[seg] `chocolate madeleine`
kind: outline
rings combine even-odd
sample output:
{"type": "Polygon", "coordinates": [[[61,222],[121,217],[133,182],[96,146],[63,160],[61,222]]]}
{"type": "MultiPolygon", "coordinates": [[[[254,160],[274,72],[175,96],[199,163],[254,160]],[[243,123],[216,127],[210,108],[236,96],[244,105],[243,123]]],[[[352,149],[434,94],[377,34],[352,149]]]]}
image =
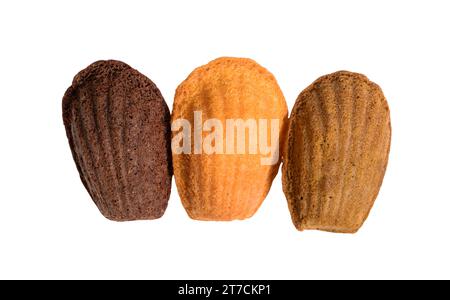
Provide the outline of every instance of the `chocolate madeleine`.
{"type": "Polygon", "coordinates": [[[282,171],[283,189],[286,196],[294,225],[300,230],[315,229],[334,232],[353,233],[359,229],[368,216],[379,191],[387,166],[391,135],[390,115],[388,105],[380,87],[360,74],[343,71],[321,77],[302,92],[297,99],[290,117],[286,151],[282,171]]]}
{"type": "Polygon", "coordinates": [[[71,151],[82,182],[100,211],[106,218],[117,221],[121,221],[159,218],[164,214],[170,194],[172,172],[170,146],[170,112],[159,90],[151,80],[123,62],[110,60],[95,62],[80,72],[74,77],[72,85],[67,89],[62,102],[64,124],[71,151]]]}

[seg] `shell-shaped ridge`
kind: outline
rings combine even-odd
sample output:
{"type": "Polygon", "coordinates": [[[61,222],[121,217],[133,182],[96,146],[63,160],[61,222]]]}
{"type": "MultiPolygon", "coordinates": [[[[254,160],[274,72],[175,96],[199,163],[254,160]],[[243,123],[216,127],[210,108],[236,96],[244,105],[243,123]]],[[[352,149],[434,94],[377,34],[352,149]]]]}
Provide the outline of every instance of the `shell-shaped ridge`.
{"type": "Polygon", "coordinates": [[[72,85],[66,92],[63,99],[63,117],[67,135],[74,159],[82,181],[96,205],[105,217],[118,221],[160,218],[166,209],[170,193],[172,169],[170,147],[170,115],[169,110],[159,90],[151,80],[124,63],[117,61],[98,61],[75,75],[72,85]]]}
{"type": "Polygon", "coordinates": [[[390,115],[387,102],[379,86],[368,80],[366,76],[345,71],[341,71],[321,77],[304,90],[297,99],[290,117],[285,158],[283,165],[283,187],[294,224],[299,230],[314,229],[336,232],[356,232],[362,225],[369,213],[379,191],[387,165],[391,135],[390,115]]]}

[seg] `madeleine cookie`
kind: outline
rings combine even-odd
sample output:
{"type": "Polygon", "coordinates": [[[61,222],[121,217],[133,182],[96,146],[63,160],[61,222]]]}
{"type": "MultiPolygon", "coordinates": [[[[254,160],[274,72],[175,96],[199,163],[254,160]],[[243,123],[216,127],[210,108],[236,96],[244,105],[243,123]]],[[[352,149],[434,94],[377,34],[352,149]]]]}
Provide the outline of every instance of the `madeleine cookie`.
{"type": "Polygon", "coordinates": [[[290,117],[286,151],[282,171],[283,189],[286,196],[294,225],[300,230],[315,229],[334,232],[353,233],[359,229],[367,217],[378,193],[384,176],[388,160],[391,136],[390,114],[387,102],[379,86],[369,80],[363,75],[344,71],[340,71],[320,78],[303,91],[297,99],[290,117]]]}
{"type": "Polygon", "coordinates": [[[119,221],[160,218],[166,209],[170,193],[172,175],[170,145],[170,112],[160,92],[154,83],[148,78],[124,63],[110,60],[111,61],[97,61],[76,75],[71,86],[67,90],[63,99],[63,118],[69,143],[81,180],[100,211],[108,219],[119,221]]]}
{"type": "Polygon", "coordinates": [[[223,57],[215,60],[194,70],[177,88],[172,115],[172,148],[175,179],[182,202],[190,217],[199,220],[229,220],[249,218],[255,213],[268,193],[273,179],[277,173],[280,161],[279,147],[287,121],[287,106],[283,95],[273,75],[251,59],[223,57]]]}

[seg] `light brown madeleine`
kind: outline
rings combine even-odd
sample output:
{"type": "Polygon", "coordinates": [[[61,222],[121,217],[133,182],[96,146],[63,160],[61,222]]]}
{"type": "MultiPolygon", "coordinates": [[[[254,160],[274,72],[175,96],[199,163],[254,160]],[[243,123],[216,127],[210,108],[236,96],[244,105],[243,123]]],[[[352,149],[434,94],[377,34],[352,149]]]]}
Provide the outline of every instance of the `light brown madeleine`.
{"type": "Polygon", "coordinates": [[[286,151],[282,169],[283,190],[287,198],[293,222],[298,230],[314,229],[342,233],[354,233],[360,228],[370,212],[380,188],[387,166],[391,135],[391,128],[389,107],[380,87],[367,79],[364,75],[343,71],[339,71],[319,78],[299,95],[290,116],[286,151]]]}
{"type": "MultiPolygon", "coordinates": [[[[251,59],[222,57],[194,70],[177,88],[172,115],[172,149],[175,180],[183,204],[189,216],[194,219],[223,221],[249,218],[255,213],[268,193],[272,182],[277,173],[281,158],[279,153],[260,151],[263,140],[278,150],[287,126],[287,106],[283,95],[273,75],[251,59]],[[174,144],[178,146],[178,139],[181,129],[174,125],[177,119],[187,120],[192,126],[190,133],[194,136],[194,114],[201,114],[204,129],[206,120],[214,119],[223,125],[222,131],[224,139],[231,131],[227,130],[227,120],[241,120],[245,122],[255,120],[259,135],[263,126],[258,125],[266,120],[268,136],[258,136],[256,153],[250,150],[250,124],[243,141],[239,137],[238,131],[233,126],[234,139],[227,139],[235,144],[228,149],[223,138],[223,152],[205,153],[204,144],[201,154],[195,154],[195,144],[192,138],[191,153],[177,154],[174,150],[174,144]],[[245,153],[238,152],[238,142],[245,143],[245,153]],[[261,162],[270,158],[274,158],[272,164],[267,165],[261,162]],[[277,120],[278,128],[275,124],[271,120],[277,120]]],[[[202,141],[208,141],[207,136],[213,132],[217,133],[219,128],[215,127],[201,133],[202,141]]],[[[216,144],[219,139],[209,144],[216,144]]]]}
{"type": "Polygon", "coordinates": [[[96,205],[106,218],[117,221],[161,218],[166,208],[170,193],[172,172],[170,146],[170,112],[159,90],[151,80],[124,63],[117,61],[97,61],[76,75],[71,86],[67,90],[63,99],[63,119],[72,154],[82,181],[96,205]]]}

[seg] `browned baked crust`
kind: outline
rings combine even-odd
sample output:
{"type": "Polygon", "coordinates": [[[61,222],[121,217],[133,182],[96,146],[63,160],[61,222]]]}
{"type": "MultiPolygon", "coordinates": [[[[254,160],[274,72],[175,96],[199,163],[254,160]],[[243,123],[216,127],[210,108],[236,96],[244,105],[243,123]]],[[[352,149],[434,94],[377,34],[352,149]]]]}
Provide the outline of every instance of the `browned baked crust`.
{"type": "Polygon", "coordinates": [[[343,71],[339,71],[319,78],[301,93],[298,97],[290,117],[286,151],[282,171],[283,189],[286,196],[294,225],[300,230],[313,229],[335,232],[353,233],[359,229],[367,217],[379,191],[387,166],[391,135],[390,113],[387,102],[379,86],[367,79],[364,75],[343,71]]]}

